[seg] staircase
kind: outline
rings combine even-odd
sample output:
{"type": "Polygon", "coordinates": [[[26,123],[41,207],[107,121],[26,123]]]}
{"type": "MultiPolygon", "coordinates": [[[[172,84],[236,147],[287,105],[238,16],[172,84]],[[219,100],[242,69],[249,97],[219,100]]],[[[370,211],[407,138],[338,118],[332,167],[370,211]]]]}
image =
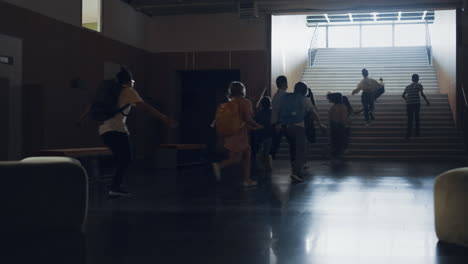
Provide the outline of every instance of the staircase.
{"type": "MultiPolygon", "coordinates": [[[[349,149],[345,157],[349,159],[415,160],[449,160],[465,158],[463,141],[455,126],[446,94],[441,94],[438,85],[437,75],[434,67],[429,65],[425,47],[402,47],[400,48],[347,48],[319,49],[312,67],[306,68],[302,79],[313,90],[317,106],[323,123],[328,124],[328,110],[331,105],[326,99],[327,92],[340,92],[348,97],[354,109],[361,109],[360,95],[350,96],[351,92],[362,78],[361,69],[366,67],[369,71],[369,77],[376,79],[380,77],[384,78],[386,93],[376,102],[374,115],[376,119],[370,126],[366,128],[363,114],[352,116],[351,139],[349,149]],[[420,75],[420,82],[424,87],[424,92],[432,105],[421,104],[421,136],[405,140],[406,128],[406,104],[401,95],[407,85],[411,83],[411,76],[414,72],[420,75]]],[[[327,158],[329,141],[328,136],[322,135],[317,128],[317,143],[309,145],[309,159],[320,159],[327,158]]],[[[288,159],[287,144],[283,143],[278,157],[288,159]]]]}

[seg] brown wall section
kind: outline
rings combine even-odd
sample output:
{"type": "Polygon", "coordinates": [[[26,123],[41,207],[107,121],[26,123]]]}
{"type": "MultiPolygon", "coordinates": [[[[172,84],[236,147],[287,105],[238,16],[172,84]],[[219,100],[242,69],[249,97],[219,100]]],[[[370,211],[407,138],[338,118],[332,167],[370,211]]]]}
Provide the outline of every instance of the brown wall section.
{"type": "MultiPolygon", "coordinates": [[[[148,57],[148,53],[104,37],[97,33],[67,24],[30,11],[0,2],[0,33],[23,39],[23,85],[35,85],[43,87],[43,102],[38,104],[44,106],[43,110],[35,112],[36,116],[29,116],[30,119],[43,120],[42,124],[35,125],[34,129],[43,129],[43,137],[41,142],[24,146],[24,153],[31,153],[39,148],[53,148],[91,146],[99,145],[100,141],[96,131],[96,125],[91,122],[82,128],[77,128],[74,123],[80,114],[93,97],[95,88],[103,77],[104,61],[112,61],[130,66],[141,85],[138,89],[145,87],[146,80],[144,60],[148,57]],[[87,83],[86,89],[72,89],[69,82],[74,78],[79,78],[87,83]]],[[[34,132],[28,131],[25,135],[35,134],[34,132]]],[[[34,100],[42,100],[35,96],[34,100]]],[[[30,98],[22,100],[28,102],[30,98]]],[[[27,123],[24,127],[31,127],[27,123]]],[[[31,142],[26,139],[25,143],[31,142]]]]}

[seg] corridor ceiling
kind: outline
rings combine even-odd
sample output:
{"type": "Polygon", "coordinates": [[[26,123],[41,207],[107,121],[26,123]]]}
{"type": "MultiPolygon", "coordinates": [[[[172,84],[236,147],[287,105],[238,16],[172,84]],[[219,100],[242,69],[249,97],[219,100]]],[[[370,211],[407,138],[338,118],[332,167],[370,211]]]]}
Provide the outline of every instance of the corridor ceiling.
{"type": "Polygon", "coordinates": [[[360,0],[255,0],[257,1],[249,0],[121,0],[131,5],[138,10],[152,16],[177,15],[200,14],[231,13],[235,13],[239,12],[239,4],[243,5],[247,8],[255,6],[259,14],[304,13],[331,12],[346,13],[366,10],[366,12],[393,11],[398,11],[403,10],[408,11],[421,10],[450,9],[457,8],[462,6],[463,0],[360,0]]]}

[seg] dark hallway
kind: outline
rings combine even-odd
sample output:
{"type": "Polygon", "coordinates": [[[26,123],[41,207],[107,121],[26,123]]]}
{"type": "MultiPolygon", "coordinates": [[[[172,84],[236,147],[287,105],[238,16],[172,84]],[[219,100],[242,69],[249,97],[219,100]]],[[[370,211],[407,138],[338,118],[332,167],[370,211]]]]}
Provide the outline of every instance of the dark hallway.
{"type": "Polygon", "coordinates": [[[433,197],[433,180],[437,174],[462,164],[447,162],[438,164],[424,163],[376,162],[354,162],[342,168],[332,168],[320,162],[309,163],[309,172],[304,183],[291,184],[286,164],[279,164],[273,174],[255,173],[261,185],[255,189],[242,189],[235,171],[230,171],[214,190],[197,186],[198,192],[190,192],[181,180],[185,177],[212,178],[209,168],[198,168],[179,176],[175,171],[143,171],[139,169],[132,169],[130,185],[135,193],[135,198],[109,200],[97,186],[92,186],[88,219],[84,238],[75,235],[47,236],[48,240],[31,245],[27,243],[11,243],[3,238],[2,259],[14,255],[39,260],[43,263],[188,263],[292,263],[405,263],[438,264],[467,263],[468,250],[438,242],[434,232],[433,197]],[[39,250],[48,253],[44,255],[30,254],[39,250]],[[62,246],[52,243],[53,239],[60,239],[62,246]]]}

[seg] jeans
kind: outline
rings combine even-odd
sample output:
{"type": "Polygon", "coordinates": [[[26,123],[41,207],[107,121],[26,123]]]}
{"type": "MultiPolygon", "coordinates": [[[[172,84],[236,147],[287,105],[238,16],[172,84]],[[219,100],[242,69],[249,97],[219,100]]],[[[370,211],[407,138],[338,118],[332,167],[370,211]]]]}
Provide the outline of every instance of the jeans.
{"type": "MultiPolygon", "coordinates": [[[[286,134],[286,127],[282,126],[277,133],[277,131],[275,128],[272,140],[271,152],[270,152],[274,160],[276,157],[276,155],[278,151],[283,137],[286,137],[289,147],[290,160],[292,163],[295,159],[295,145],[286,134]]],[[[279,126],[281,125],[276,125],[279,126]]]]}
{"type": "Polygon", "coordinates": [[[420,118],[419,114],[420,110],[420,104],[407,104],[407,132],[406,136],[407,138],[412,136],[413,123],[413,119],[415,120],[415,124],[416,136],[420,136],[420,118]]]}
{"type": "Polygon", "coordinates": [[[102,137],[103,143],[111,149],[114,159],[116,163],[116,171],[114,175],[113,180],[111,187],[112,190],[116,190],[120,188],[122,183],[125,172],[130,164],[132,159],[132,155],[131,150],[129,138],[128,134],[122,132],[113,131],[107,132],[100,136],[102,137]]]}
{"type": "Polygon", "coordinates": [[[366,122],[370,122],[369,115],[370,117],[369,112],[370,112],[374,111],[374,94],[371,92],[363,91],[361,96],[361,100],[363,107],[364,111],[364,115],[366,122]]]}
{"type": "Polygon", "coordinates": [[[351,137],[351,129],[348,125],[347,128],[346,126],[344,130],[345,132],[345,137],[344,150],[348,149],[350,143],[351,137]]]}
{"type": "Polygon", "coordinates": [[[331,123],[330,126],[330,133],[331,153],[331,157],[334,158],[340,158],[343,154],[344,151],[347,146],[347,133],[346,128],[344,124],[338,123],[331,123]]]}
{"type": "Polygon", "coordinates": [[[303,167],[306,162],[307,148],[307,140],[305,132],[305,128],[300,126],[294,125],[290,125],[286,127],[286,134],[292,144],[294,144],[294,160],[291,161],[292,173],[296,175],[301,176],[303,167]]]}

